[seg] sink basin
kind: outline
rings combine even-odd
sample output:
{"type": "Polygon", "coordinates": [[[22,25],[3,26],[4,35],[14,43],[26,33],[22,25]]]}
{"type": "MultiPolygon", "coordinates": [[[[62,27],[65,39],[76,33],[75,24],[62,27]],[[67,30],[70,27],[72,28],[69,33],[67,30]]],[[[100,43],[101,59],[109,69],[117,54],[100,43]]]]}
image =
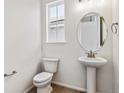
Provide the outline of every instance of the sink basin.
{"type": "Polygon", "coordinates": [[[103,58],[98,57],[94,58],[83,57],[79,57],[79,59],[78,59],[83,65],[91,67],[99,67],[105,65],[107,62],[107,60],[103,58]]]}

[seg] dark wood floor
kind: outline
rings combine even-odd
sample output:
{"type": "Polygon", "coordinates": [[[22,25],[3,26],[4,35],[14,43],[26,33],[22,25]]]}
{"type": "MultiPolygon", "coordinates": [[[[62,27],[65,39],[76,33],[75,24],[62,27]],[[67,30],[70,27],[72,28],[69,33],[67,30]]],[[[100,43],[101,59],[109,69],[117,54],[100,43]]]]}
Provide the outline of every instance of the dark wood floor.
{"type": "MultiPolygon", "coordinates": [[[[82,92],[75,90],[67,88],[53,84],[52,85],[53,89],[52,93],[85,93],[83,92],[82,92]]],[[[36,88],[35,87],[31,89],[32,90],[27,93],[36,93],[36,88]]]]}

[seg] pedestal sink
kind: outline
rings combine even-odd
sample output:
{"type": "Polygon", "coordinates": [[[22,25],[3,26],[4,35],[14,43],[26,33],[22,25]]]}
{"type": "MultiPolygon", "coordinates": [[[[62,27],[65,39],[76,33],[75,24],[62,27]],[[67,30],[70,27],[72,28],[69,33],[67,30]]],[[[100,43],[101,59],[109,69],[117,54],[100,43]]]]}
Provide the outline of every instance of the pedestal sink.
{"type": "Polygon", "coordinates": [[[87,67],[87,93],[96,93],[96,68],[100,67],[106,64],[107,62],[107,60],[103,58],[98,57],[94,58],[83,57],[79,57],[79,59],[78,59],[83,65],[87,67]]]}

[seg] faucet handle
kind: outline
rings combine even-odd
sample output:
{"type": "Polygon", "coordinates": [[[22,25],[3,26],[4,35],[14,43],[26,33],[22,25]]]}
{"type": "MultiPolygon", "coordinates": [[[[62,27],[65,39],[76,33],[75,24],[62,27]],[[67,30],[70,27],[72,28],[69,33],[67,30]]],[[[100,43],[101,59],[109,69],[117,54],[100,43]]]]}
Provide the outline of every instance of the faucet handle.
{"type": "Polygon", "coordinates": [[[93,54],[94,59],[95,58],[95,54],[97,54],[95,51],[93,54]]]}
{"type": "Polygon", "coordinates": [[[85,55],[86,53],[88,58],[90,56],[89,52],[85,52],[85,55]]]}
{"type": "Polygon", "coordinates": [[[92,57],[90,58],[94,57],[93,58],[96,56],[94,55],[98,53],[92,51],[91,49],[90,51],[85,53],[86,55],[87,53],[87,57],[92,57]]]}

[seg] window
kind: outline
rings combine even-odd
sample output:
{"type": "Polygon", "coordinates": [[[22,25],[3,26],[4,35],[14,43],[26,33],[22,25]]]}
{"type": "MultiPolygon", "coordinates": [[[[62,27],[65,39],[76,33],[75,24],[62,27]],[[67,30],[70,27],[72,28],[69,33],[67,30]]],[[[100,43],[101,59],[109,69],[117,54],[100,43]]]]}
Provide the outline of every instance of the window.
{"type": "Polygon", "coordinates": [[[47,36],[46,40],[47,38],[47,43],[54,43],[61,42],[65,42],[65,34],[64,27],[64,23],[65,17],[64,19],[65,14],[64,7],[64,1],[62,0],[58,0],[47,4],[46,9],[46,30],[47,34],[46,38],[47,36]]]}

